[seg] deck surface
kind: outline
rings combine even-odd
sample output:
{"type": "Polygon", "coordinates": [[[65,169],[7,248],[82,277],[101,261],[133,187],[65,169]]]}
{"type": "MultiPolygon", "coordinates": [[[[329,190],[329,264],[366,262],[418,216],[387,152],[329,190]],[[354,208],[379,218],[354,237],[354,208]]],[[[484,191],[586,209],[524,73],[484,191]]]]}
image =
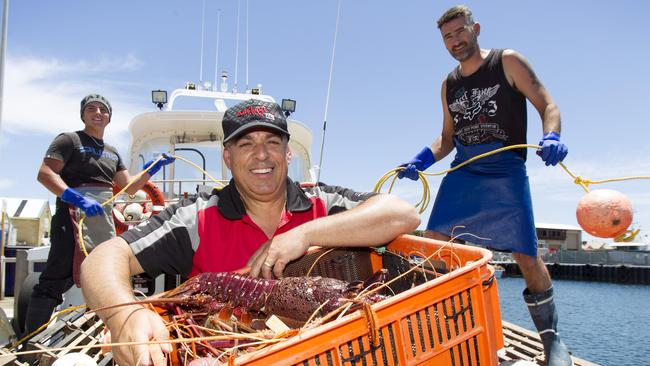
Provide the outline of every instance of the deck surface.
{"type": "MultiPolygon", "coordinates": [[[[545,365],[542,345],[537,333],[504,321],[503,324],[504,348],[498,352],[499,360],[506,365],[518,360],[524,360],[539,365],[545,365]]],[[[96,336],[90,334],[98,334],[101,323],[92,317],[84,317],[66,323],[65,327],[53,327],[43,333],[61,334],[60,345],[65,346],[84,344],[92,347],[80,351],[93,357],[101,365],[109,364],[111,359],[102,356],[98,349],[91,346],[98,341],[96,336]]],[[[0,365],[25,366],[30,363],[20,362],[5,349],[0,348],[0,365]]],[[[0,300],[0,305],[9,319],[13,316],[13,298],[9,297],[0,300]]],[[[44,364],[51,364],[59,355],[67,352],[47,352],[47,348],[42,348],[49,358],[44,364]]],[[[597,366],[598,364],[574,357],[573,359],[575,366],[597,366]]],[[[30,342],[30,349],[40,349],[38,342],[30,342]]]]}

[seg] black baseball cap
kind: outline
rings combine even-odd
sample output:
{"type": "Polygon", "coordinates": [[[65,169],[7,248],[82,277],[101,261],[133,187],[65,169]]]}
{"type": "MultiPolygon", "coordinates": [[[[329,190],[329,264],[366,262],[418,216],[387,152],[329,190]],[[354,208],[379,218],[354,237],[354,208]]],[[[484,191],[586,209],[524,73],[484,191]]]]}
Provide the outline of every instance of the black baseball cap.
{"type": "Polygon", "coordinates": [[[286,118],[280,106],[275,103],[252,99],[250,99],[227,109],[222,120],[222,126],[224,133],[224,144],[232,139],[240,136],[252,129],[257,128],[268,129],[286,136],[290,136],[288,130],[286,118]]]}

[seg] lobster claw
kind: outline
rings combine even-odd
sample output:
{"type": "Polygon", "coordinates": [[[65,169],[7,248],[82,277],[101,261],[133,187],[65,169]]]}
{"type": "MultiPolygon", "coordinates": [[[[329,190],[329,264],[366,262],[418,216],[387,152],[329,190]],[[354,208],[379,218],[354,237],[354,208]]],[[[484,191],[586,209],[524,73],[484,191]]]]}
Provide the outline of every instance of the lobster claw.
{"type": "MultiPolygon", "coordinates": [[[[372,276],[365,280],[363,285],[365,289],[369,289],[377,287],[384,284],[388,278],[388,269],[382,268],[374,273],[372,276]]],[[[385,297],[386,293],[386,287],[384,286],[379,289],[378,291],[374,292],[369,297],[370,302],[372,303],[380,301],[385,297]]]]}
{"type": "Polygon", "coordinates": [[[372,276],[364,281],[364,288],[367,288],[371,286],[376,283],[383,284],[387,280],[388,276],[388,270],[384,268],[382,268],[374,273],[372,276]]]}
{"type": "MultiPolygon", "coordinates": [[[[364,281],[356,281],[349,283],[343,295],[344,299],[339,299],[340,304],[344,303],[346,299],[354,299],[361,293],[367,292],[375,287],[384,283],[387,279],[388,271],[382,268],[376,272],[370,277],[364,281]]],[[[375,291],[367,296],[363,296],[363,299],[367,302],[372,304],[380,301],[385,298],[385,289],[383,288],[378,291],[375,291]]]]}

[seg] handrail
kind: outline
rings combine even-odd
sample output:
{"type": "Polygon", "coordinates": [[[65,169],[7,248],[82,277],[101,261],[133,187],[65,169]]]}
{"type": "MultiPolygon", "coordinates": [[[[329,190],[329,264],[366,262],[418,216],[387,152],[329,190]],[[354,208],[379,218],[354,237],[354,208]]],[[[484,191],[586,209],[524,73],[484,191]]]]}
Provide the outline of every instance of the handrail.
{"type": "MultiPolygon", "coordinates": [[[[177,98],[182,96],[191,97],[196,97],[209,98],[217,100],[224,100],[245,101],[251,99],[255,99],[275,103],[275,100],[271,96],[246,93],[238,93],[215,91],[205,90],[175,89],[170,96],[166,110],[168,111],[172,111],[175,102],[177,98]]],[[[224,112],[219,110],[217,111],[224,112]]]]}

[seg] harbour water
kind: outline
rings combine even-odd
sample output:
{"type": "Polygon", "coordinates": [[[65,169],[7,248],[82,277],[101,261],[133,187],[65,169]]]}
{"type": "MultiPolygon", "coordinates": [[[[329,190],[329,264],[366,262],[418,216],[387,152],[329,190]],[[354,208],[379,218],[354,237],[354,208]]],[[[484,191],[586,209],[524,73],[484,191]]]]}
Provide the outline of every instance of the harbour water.
{"type": "MultiPolygon", "coordinates": [[[[638,285],[625,285],[608,283],[560,280],[554,280],[556,306],[559,313],[559,332],[575,356],[602,365],[650,365],[650,286],[638,285]]],[[[503,278],[498,281],[502,319],[534,331],[534,326],[530,318],[521,294],[526,285],[522,278],[503,278]]]]}

